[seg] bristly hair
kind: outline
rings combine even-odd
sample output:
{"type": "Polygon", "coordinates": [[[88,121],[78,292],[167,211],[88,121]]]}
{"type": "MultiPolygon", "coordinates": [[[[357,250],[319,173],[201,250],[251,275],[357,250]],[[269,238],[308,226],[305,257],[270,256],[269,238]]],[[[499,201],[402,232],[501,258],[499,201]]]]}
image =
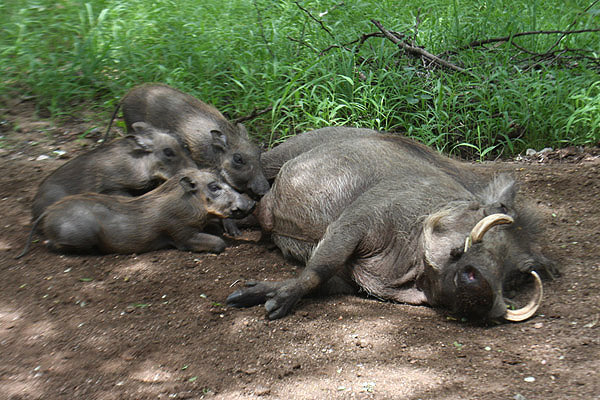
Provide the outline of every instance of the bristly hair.
{"type": "Polygon", "coordinates": [[[515,219],[514,226],[517,227],[533,237],[537,237],[543,230],[539,213],[536,207],[522,199],[517,199],[517,195],[519,184],[511,174],[505,173],[500,173],[494,177],[490,183],[481,193],[480,197],[484,204],[489,204],[500,203],[508,208],[508,213],[515,219]]]}
{"type": "Polygon", "coordinates": [[[491,204],[499,202],[508,207],[513,206],[518,188],[518,185],[514,178],[510,174],[502,173],[495,176],[491,182],[482,192],[480,196],[484,204],[491,204]]]}

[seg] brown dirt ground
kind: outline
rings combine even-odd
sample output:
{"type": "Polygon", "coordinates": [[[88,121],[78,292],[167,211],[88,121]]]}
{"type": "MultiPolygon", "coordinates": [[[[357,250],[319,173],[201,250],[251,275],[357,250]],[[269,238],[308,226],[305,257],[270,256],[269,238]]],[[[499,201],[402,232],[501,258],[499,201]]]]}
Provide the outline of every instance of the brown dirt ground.
{"type": "Polygon", "coordinates": [[[600,399],[599,323],[600,311],[600,161],[598,148],[561,150],[520,162],[496,162],[490,167],[512,171],[520,178],[525,195],[537,201],[547,221],[547,253],[563,266],[564,276],[545,285],[545,300],[535,317],[523,323],[483,326],[455,320],[432,308],[379,302],[373,299],[349,296],[303,300],[292,314],[282,320],[266,321],[263,308],[233,309],[224,306],[226,296],[244,279],[283,279],[297,273],[298,268],[283,260],[279,252],[260,239],[259,231],[246,231],[241,239],[228,239],[229,247],[220,256],[166,250],[137,255],[67,256],[50,253],[39,241],[25,258],[14,260],[28,236],[31,201],[42,178],[66,161],[52,152],[60,148],[68,159],[90,147],[103,133],[88,128],[105,124],[82,119],[58,123],[36,117],[30,103],[4,105],[0,126],[0,392],[0,399],[249,399],[254,398],[321,399],[600,399]]]}

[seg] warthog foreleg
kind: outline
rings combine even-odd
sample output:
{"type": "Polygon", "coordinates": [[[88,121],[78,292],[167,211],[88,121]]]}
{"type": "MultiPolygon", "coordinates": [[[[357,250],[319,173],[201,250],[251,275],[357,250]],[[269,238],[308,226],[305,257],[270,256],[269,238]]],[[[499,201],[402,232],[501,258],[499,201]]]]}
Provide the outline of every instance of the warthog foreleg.
{"type": "Polygon", "coordinates": [[[217,253],[221,253],[226,247],[224,240],[219,237],[205,233],[197,232],[184,240],[178,241],[177,239],[175,245],[179,250],[198,252],[202,252],[207,251],[217,253]]]}

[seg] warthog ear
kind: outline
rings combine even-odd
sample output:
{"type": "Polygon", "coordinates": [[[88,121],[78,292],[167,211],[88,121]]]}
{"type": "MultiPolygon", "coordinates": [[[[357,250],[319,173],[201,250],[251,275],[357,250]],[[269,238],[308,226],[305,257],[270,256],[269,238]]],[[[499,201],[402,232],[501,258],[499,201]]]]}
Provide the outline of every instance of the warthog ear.
{"type": "Polygon", "coordinates": [[[191,178],[187,176],[183,176],[180,180],[181,185],[184,189],[186,193],[196,192],[197,188],[197,184],[191,178]]]}
{"type": "Polygon", "coordinates": [[[496,176],[484,191],[483,196],[484,203],[487,205],[494,205],[499,204],[506,208],[511,209],[514,205],[517,189],[517,185],[514,179],[508,174],[501,174],[496,176]]]}
{"type": "Polygon", "coordinates": [[[128,138],[133,141],[132,153],[151,153],[154,147],[153,144],[153,138],[145,133],[141,132],[137,132],[133,135],[129,135],[125,138],[128,138]]]}
{"type": "Polygon", "coordinates": [[[239,123],[236,124],[236,125],[238,129],[239,136],[242,138],[248,138],[248,134],[247,130],[243,124],[239,123]]]}
{"type": "Polygon", "coordinates": [[[464,234],[457,228],[459,224],[458,222],[461,216],[459,213],[453,213],[449,210],[442,210],[427,217],[423,225],[422,245],[426,262],[435,269],[440,270],[453,259],[461,255],[456,251],[464,245],[464,234]]]}
{"type": "Polygon", "coordinates": [[[218,130],[212,130],[210,131],[212,138],[212,145],[216,150],[223,151],[223,152],[227,150],[228,146],[227,141],[227,137],[225,134],[218,130]]]}
{"type": "Polygon", "coordinates": [[[132,124],[132,129],[133,127],[134,132],[139,133],[146,131],[152,128],[152,126],[151,125],[147,123],[142,121],[139,121],[132,124]]]}

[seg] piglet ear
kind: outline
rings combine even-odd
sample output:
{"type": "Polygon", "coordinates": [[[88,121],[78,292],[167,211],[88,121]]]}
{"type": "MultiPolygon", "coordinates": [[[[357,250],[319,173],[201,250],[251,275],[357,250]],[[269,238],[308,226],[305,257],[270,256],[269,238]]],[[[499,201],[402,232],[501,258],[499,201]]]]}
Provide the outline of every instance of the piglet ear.
{"type": "Polygon", "coordinates": [[[215,150],[222,151],[226,151],[228,147],[227,141],[227,137],[225,134],[218,130],[211,130],[210,132],[212,139],[212,145],[215,150]]]}
{"type": "Polygon", "coordinates": [[[153,140],[152,136],[142,132],[138,133],[136,132],[135,134],[126,136],[126,138],[132,141],[132,146],[131,153],[134,154],[147,153],[151,153],[154,147],[153,140]]]}
{"type": "Polygon", "coordinates": [[[137,121],[139,122],[136,122],[131,125],[134,131],[134,132],[139,133],[149,130],[151,127],[151,125],[147,123],[142,121],[137,121]]]}
{"type": "Polygon", "coordinates": [[[247,130],[243,124],[239,123],[236,124],[236,125],[238,129],[239,136],[242,138],[244,138],[248,139],[248,134],[247,130]]]}
{"type": "Polygon", "coordinates": [[[133,154],[145,153],[149,153],[153,151],[153,134],[152,126],[144,121],[139,121],[132,124],[133,133],[125,137],[133,142],[133,146],[132,151],[133,154]]]}
{"type": "Polygon", "coordinates": [[[180,184],[184,189],[186,193],[196,192],[197,188],[197,184],[191,178],[187,176],[183,176],[180,180],[180,184]]]}

